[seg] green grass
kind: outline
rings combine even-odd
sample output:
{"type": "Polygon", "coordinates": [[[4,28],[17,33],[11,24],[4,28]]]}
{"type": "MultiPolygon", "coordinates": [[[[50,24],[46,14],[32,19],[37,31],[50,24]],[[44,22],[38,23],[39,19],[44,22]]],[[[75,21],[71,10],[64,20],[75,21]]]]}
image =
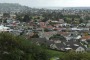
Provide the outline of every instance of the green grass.
{"type": "Polygon", "coordinates": [[[64,56],[62,55],[66,53],[62,52],[53,50],[47,50],[48,53],[53,57],[57,57],[64,56]]]}
{"type": "Polygon", "coordinates": [[[90,48],[90,43],[88,43],[88,48],[90,48]]]}
{"type": "Polygon", "coordinates": [[[53,58],[49,59],[52,60],[56,60],[53,58]]]}
{"type": "Polygon", "coordinates": [[[62,56],[66,53],[62,52],[53,50],[45,50],[49,53],[47,54],[50,54],[51,57],[50,60],[56,60],[56,58],[64,57],[62,56]]]}

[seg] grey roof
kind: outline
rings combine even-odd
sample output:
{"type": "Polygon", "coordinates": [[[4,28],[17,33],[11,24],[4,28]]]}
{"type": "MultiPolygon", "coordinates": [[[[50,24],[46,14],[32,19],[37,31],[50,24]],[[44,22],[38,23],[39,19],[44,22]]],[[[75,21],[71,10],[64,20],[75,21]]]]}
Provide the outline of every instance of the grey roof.
{"type": "Polygon", "coordinates": [[[34,43],[38,42],[40,44],[45,44],[49,46],[51,44],[55,42],[48,40],[47,40],[44,38],[33,38],[30,40],[34,43]]]}
{"type": "Polygon", "coordinates": [[[57,38],[51,40],[47,40],[44,38],[33,38],[30,40],[34,43],[38,42],[40,44],[46,44],[48,46],[52,45],[50,44],[55,44],[57,46],[57,50],[66,51],[65,48],[73,48],[71,49],[75,50],[79,47],[84,47],[82,48],[86,49],[85,46],[82,45],[79,41],[75,40],[71,40],[65,41],[67,40],[61,40],[57,38]],[[53,42],[56,40],[60,40],[61,42],[62,43],[57,43],[53,42]]]}
{"type": "MultiPolygon", "coordinates": [[[[82,47],[85,49],[86,49],[84,45],[83,45],[77,40],[67,40],[69,41],[63,40],[59,40],[62,42],[60,43],[55,43],[58,49],[59,50],[63,48],[63,49],[68,48],[68,47],[73,49],[74,50],[75,50],[79,47],[81,46],[82,47]]],[[[58,40],[56,38],[52,40],[58,40]]]]}

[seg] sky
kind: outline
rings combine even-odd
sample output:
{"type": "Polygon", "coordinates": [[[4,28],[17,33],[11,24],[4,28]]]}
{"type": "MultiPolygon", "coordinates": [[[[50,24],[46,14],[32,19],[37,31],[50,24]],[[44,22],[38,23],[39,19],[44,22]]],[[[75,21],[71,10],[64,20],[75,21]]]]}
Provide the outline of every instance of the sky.
{"type": "Polygon", "coordinates": [[[0,3],[18,3],[22,5],[25,5],[31,7],[90,7],[90,0],[0,0],[0,3]]]}

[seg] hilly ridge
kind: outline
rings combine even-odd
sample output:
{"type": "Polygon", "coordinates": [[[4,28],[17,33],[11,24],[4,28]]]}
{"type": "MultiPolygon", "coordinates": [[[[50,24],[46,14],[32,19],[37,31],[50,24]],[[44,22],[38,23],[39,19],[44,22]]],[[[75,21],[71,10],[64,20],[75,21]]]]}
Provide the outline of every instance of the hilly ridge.
{"type": "Polygon", "coordinates": [[[8,12],[20,12],[30,10],[30,8],[26,6],[23,6],[19,4],[15,3],[0,3],[0,12],[5,12],[3,13],[8,12]]]}

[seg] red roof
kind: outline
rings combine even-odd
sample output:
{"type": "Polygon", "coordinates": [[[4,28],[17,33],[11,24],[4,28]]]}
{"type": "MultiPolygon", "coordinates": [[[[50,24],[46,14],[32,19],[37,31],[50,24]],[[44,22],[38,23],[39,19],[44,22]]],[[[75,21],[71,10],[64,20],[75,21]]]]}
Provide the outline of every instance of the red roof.
{"type": "Polygon", "coordinates": [[[57,32],[60,34],[64,36],[68,36],[70,34],[67,32],[57,32]]]}
{"type": "Polygon", "coordinates": [[[90,39],[90,36],[84,36],[80,39],[90,39]]]}
{"type": "Polygon", "coordinates": [[[53,29],[53,26],[49,25],[48,24],[47,28],[53,29]]]}
{"type": "Polygon", "coordinates": [[[45,22],[41,22],[39,23],[41,28],[42,26],[43,28],[47,26],[46,25],[45,22]]]}

